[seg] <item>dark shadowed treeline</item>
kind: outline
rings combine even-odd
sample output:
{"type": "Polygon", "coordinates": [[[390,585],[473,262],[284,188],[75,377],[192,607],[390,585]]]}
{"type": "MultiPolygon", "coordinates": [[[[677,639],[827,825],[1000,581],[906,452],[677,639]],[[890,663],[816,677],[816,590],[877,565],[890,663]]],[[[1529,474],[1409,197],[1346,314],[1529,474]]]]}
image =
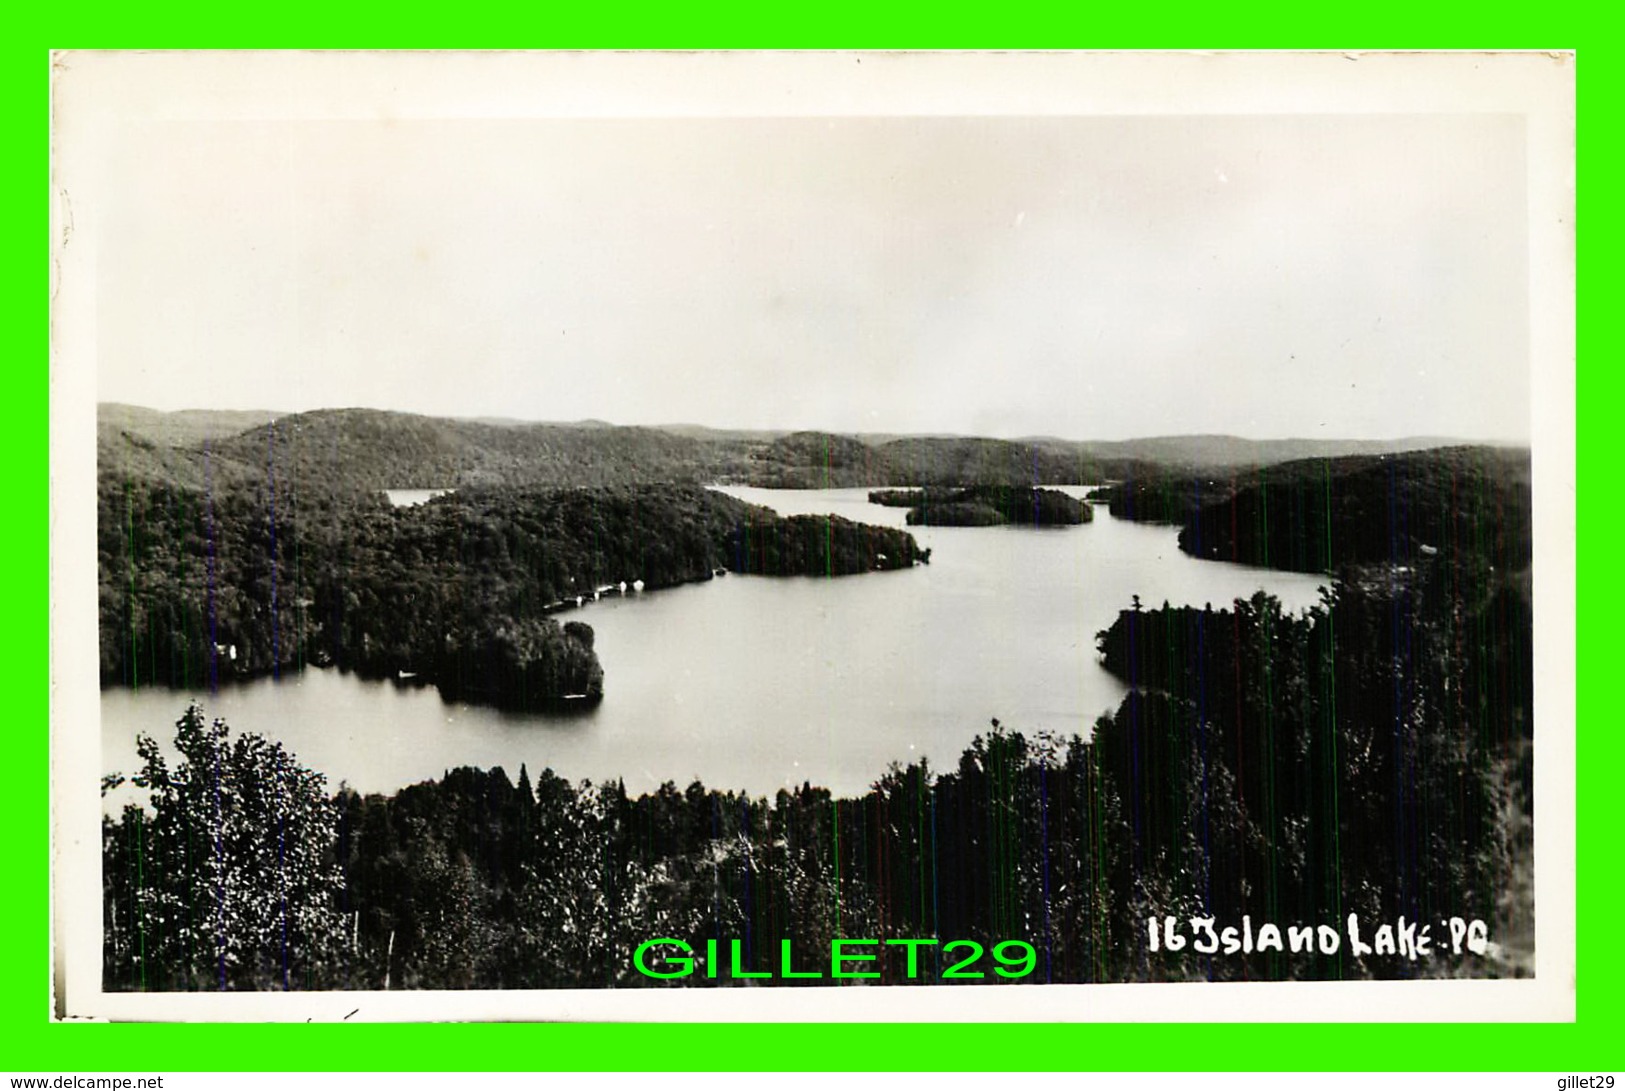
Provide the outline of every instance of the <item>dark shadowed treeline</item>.
{"type": "MultiPolygon", "coordinates": [[[[1350,583],[1298,617],[1263,595],[1225,609],[1128,609],[1099,639],[1107,667],[1135,688],[1088,740],[1030,737],[997,725],[944,770],[920,762],[891,768],[856,800],[806,785],[768,799],[693,785],[629,797],[622,787],[465,769],[386,797],[340,792],[320,846],[330,867],[328,932],[298,950],[302,987],[472,988],[657,986],[633,967],[632,951],[647,938],[717,939],[720,960],[740,941],[740,969],[777,975],[787,938],[800,971],[819,970],[834,938],[1026,940],[1037,954],[1029,982],[1312,979],[1520,974],[1532,966],[1529,613],[1517,594],[1489,593],[1462,611],[1435,600],[1437,571],[1379,586],[1350,583]],[[1447,918],[1483,919],[1498,947],[1485,956],[1444,952],[1416,961],[1386,953],[1250,953],[1152,952],[1147,920],[1213,918],[1219,927],[1325,925],[1340,931],[1353,913],[1370,935],[1380,923],[1429,922],[1438,947],[1447,947],[1447,918]]],[[[207,928],[173,940],[148,906],[212,903],[208,889],[172,890],[173,873],[153,861],[175,851],[136,809],[107,824],[107,987],[215,987],[188,967],[211,948],[207,928]]],[[[940,949],[924,947],[920,975],[909,980],[899,959],[880,960],[881,983],[937,982],[940,949]]],[[[703,953],[695,976],[676,983],[707,984],[703,953]]]]}
{"type": "MultiPolygon", "coordinates": [[[[848,937],[1031,940],[1038,955],[1030,980],[1111,980],[1132,973],[1130,922],[1113,918],[1107,885],[1116,809],[1086,746],[999,732],[975,741],[955,769],[938,775],[921,764],[892,769],[862,799],[833,799],[828,791],[807,786],[766,799],[674,784],[633,799],[617,784],[574,785],[553,775],[462,769],[387,797],[337,793],[325,829],[321,932],[254,932],[234,941],[243,949],[222,980],[210,921],[235,928],[237,908],[216,912],[212,879],[236,860],[274,859],[272,832],[260,846],[235,841],[212,870],[188,872],[153,868],[160,855],[212,854],[213,811],[205,804],[180,814],[171,806],[158,821],[136,807],[105,823],[106,986],[115,989],[281,988],[284,961],[297,988],[512,988],[656,985],[633,968],[632,951],[646,938],[681,936],[702,950],[706,939],[741,940],[741,969],[777,970],[783,938],[793,940],[797,970],[826,970],[830,939],[848,937]],[[197,920],[180,928],[161,906],[194,905],[197,920]]],[[[938,953],[926,949],[916,984],[938,980],[938,953]]],[[[280,880],[245,868],[244,883],[274,893],[280,880]]],[[[209,766],[200,763],[186,775],[193,784],[209,783],[209,766]]],[[[882,964],[886,982],[905,981],[901,965],[882,964]]]]}
{"type": "MultiPolygon", "coordinates": [[[[1364,920],[1440,921],[1456,915],[1494,921],[1499,939],[1515,947],[1531,942],[1530,878],[1532,699],[1529,614],[1494,595],[1467,611],[1440,609],[1427,598],[1433,586],[1426,580],[1371,589],[1343,589],[1305,616],[1286,615],[1264,595],[1226,611],[1183,609],[1125,611],[1099,641],[1108,667],[1137,689],[1093,740],[1107,771],[1129,802],[1130,859],[1153,904],[1187,906],[1190,914],[1270,921],[1341,921],[1354,912],[1364,920]]],[[[1346,952],[1317,971],[1330,977],[1346,969],[1346,952]]],[[[1261,971],[1272,976],[1290,959],[1261,971]]]]}
{"type": "Polygon", "coordinates": [[[835,515],[799,515],[780,518],[761,508],[757,515],[737,522],[726,534],[726,559],[730,570],[755,575],[781,576],[798,575],[850,575],[874,569],[898,569],[929,562],[931,550],[919,548],[912,535],[890,528],[854,522],[835,515]]]}
{"type": "Polygon", "coordinates": [[[1377,563],[1412,565],[1440,555],[1457,564],[1483,564],[1504,572],[1529,566],[1532,516],[1529,450],[1456,447],[1399,456],[1313,460],[1270,467],[1239,483],[1231,494],[1203,504],[1181,522],[1180,549],[1196,556],[1299,571],[1329,572],[1348,564],[1377,563]]]}
{"type": "MultiPolygon", "coordinates": [[[[1205,726],[1177,729],[1174,738],[1204,750],[1204,769],[1236,784],[1239,806],[1277,833],[1248,843],[1289,849],[1288,860],[1335,853],[1344,863],[1391,879],[1356,893],[1349,912],[1405,914],[1414,922],[1466,901],[1500,922],[1502,939],[1521,951],[1532,948],[1532,650],[1530,462],[1528,450],[1456,447],[1405,454],[1296,461],[1228,479],[1165,477],[1123,484],[1111,493],[1115,515],[1181,522],[1180,549],[1199,557],[1337,575],[1335,595],[1305,619],[1280,618],[1267,603],[1240,604],[1225,613],[1189,609],[1125,612],[1100,642],[1107,668],[1153,694],[1169,695],[1205,726]],[[1350,809],[1359,817],[1359,837],[1348,837],[1350,809]]],[[[1276,883],[1265,894],[1312,904],[1314,891],[1276,883]]],[[[1276,876],[1254,851],[1251,874],[1276,876]]]]}
{"type": "Polygon", "coordinates": [[[909,508],[905,519],[909,525],[957,526],[1014,525],[1023,526],[1074,525],[1090,522],[1093,515],[1091,506],[1058,490],[1004,485],[979,485],[961,488],[936,487],[874,490],[867,495],[870,502],[886,506],[909,508]]]}
{"type": "Polygon", "coordinates": [[[1193,474],[1153,467],[1147,472],[1092,491],[1090,499],[1105,499],[1110,512],[1115,518],[1148,523],[1181,524],[1196,513],[1202,505],[1227,498],[1234,491],[1231,479],[1219,479],[1206,474],[1193,474]]]}
{"type": "MultiPolygon", "coordinates": [[[[948,767],[892,766],[856,799],[808,785],[767,798],[674,783],[633,799],[621,787],[464,768],[387,796],[336,795],[273,744],[183,716],[175,769],[147,742],[140,749],[152,806],[104,823],[104,979],[109,989],[610,987],[712,984],[702,963],[694,977],[664,984],[637,973],[631,954],[646,939],[739,942],[741,970],[777,972],[787,938],[804,972],[819,968],[835,938],[1027,941],[1037,954],[1029,982],[1517,975],[1532,969],[1532,618],[1526,454],[1447,451],[1403,458],[1305,464],[1237,485],[1187,518],[1191,538],[1279,566],[1337,573],[1319,607],[1292,616],[1266,595],[1216,608],[1129,608],[1098,639],[1103,662],[1132,692],[1085,740],[1032,737],[996,722],[948,767]],[[1448,948],[1447,918],[1483,919],[1494,948],[1422,958],[1353,950],[1345,935],[1337,952],[1151,950],[1149,919],[1212,920],[1222,927],[1317,925],[1340,931],[1352,913],[1372,939],[1379,924],[1426,923],[1438,948],[1448,948]]],[[[220,619],[287,614],[299,626],[230,630],[241,655],[260,656],[294,630],[303,649],[420,669],[423,635],[450,632],[473,610],[525,612],[638,566],[650,581],[723,567],[772,573],[856,571],[911,562],[913,545],[837,520],[777,520],[699,490],[462,493],[403,511],[301,499],[306,535],[271,526],[263,499],[104,488],[103,551],[141,562],[103,567],[104,648],[128,634],[138,663],[163,661],[120,600],[154,611],[171,600],[139,580],[170,581],[215,611],[169,614],[184,639],[222,641],[220,619]],[[255,604],[223,612],[233,587],[255,604]],[[231,554],[258,548],[276,563],[231,554]],[[415,610],[436,624],[411,628],[415,610]]],[[[459,670],[506,662],[504,646],[472,645],[459,670]]],[[[919,982],[937,982],[937,948],[924,948],[919,982]]],[[[877,963],[885,983],[905,983],[896,959],[877,963]]],[[[512,633],[513,663],[540,658],[512,633]]],[[[591,652],[590,629],[557,633],[591,652]]]]}
{"type": "Polygon", "coordinates": [[[732,570],[762,575],[837,575],[905,567],[927,558],[906,532],[827,517],[780,518],[772,512],[696,486],[648,486],[569,490],[470,489],[410,508],[393,508],[380,496],[301,488],[269,475],[199,491],[163,483],[103,477],[99,494],[100,652],[103,683],[199,687],[221,679],[332,664],[374,675],[403,673],[438,683],[446,695],[528,707],[603,691],[590,625],[561,626],[553,615],[607,593],[654,590],[732,570]]]}
{"type": "Polygon", "coordinates": [[[1330,573],[1348,564],[1408,564],[1442,553],[1464,564],[1484,564],[1506,572],[1529,566],[1532,509],[1529,449],[1523,448],[1445,447],[1425,451],[1298,460],[1235,473],[1154,467],[1098,491],[1115,517],[1144,522],[1179,524],[1179,548],[1194,556],[1297,571],[1330,573]]]}

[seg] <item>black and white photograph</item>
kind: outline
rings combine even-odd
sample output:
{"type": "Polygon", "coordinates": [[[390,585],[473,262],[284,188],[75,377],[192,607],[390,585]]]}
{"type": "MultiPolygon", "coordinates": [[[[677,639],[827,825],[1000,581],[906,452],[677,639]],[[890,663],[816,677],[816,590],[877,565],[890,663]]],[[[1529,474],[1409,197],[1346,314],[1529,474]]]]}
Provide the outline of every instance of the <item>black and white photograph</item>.
{"type": "Polygon", "coordinates": [[[59,995],[67,1013],[110,1018],[274,1018],[1573,1019],[1573,58],[1546,54],[68,53],[58,56],[53,99],[53,852],[59,995]]]}

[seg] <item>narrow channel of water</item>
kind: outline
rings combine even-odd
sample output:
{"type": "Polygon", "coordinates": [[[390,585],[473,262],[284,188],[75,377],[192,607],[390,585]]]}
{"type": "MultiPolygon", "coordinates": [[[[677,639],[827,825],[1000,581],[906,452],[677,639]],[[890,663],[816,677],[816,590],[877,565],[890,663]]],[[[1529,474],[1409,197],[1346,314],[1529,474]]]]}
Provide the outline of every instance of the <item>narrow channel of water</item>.
{"type": "MultiPolygon", "coordinates": [[[[1222,606],[1264,588],[1294,611],[1316,604],[1326,578],[1197,560],[1177,551],[1175,529],[1119,521],[1097,505],[1093,524],[1062,528],[910,528],[933,553],[929,566],[834,579],[731,576],[663,591],[607,597],[570,617],[591,623],[605,672],[605,700],[590,712],[567,716],[525,715],[442,700],[435,688],[365,680],[330,669],[224,686],[214,695],[195,694],[236,729],[280,738],[307,765],[365,792],[389,792],[461,765],[549,768],[574,780],[623,778],[634,794],[667,780],[761,793],[807,781],[846,793],[861,792],[892,763],[925,757],[948,766],[993,717],[1012,730],[1088,735],[1096,718],[1117,706],[1125,689],[1099,666],[1094,639],[1137,594],[1143,602],[1222,606]]],[[[112,689],[101,694],[103,770],[133,772],[137,732],[166,737],[192,695],[181,691],[112,689]]],[[[902,526],[905,510],[869,505],[864,489],[786,491],[728,487],[722,491],[788,514],[831,512],[862,521],[902,526]]],[[[109,796],[111,810],[129,796],[109,796]]]]}

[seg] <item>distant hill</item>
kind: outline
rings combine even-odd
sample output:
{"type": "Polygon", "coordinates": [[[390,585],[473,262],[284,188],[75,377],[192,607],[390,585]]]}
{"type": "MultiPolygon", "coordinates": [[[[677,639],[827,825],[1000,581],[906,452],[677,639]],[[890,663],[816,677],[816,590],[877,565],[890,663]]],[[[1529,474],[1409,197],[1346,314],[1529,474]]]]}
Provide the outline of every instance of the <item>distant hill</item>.
{"type": "Polygon", "coordinates": [[[800,431],[779,437],[766,444],[755,445],[743,451],[748,459],[743,475],[752,484],[770,487],[805,488],[857,486],[886,476],[888,463],[873,447],[848,436],[816,431],[800,431]]]}
{"type": "Polygon", "coordinates": [[[762,430],[718,428],[688,423],[672,423],[649,426],[657,430],[684,437],[715,442],[745,442],[766,444],[790,433],[783,430],[762,430]]]}
{"type": "Polygon", "coordinates": [[[1390,440],[1258,440],[1216,435],[1156,437],[1122,441],[1077,441],[1044,436],[1013,440],[958,436],[834,436],[828,448],[832,456],[826,463],[822,446],[796,441],[816,433],[799,433],[775,445],[774,469],[779,478],[812,479],[825,470],[832,485],[924,486],[1086,484],[1172,472],[1232,473],[1292,460],[1395,453],[1444,446],[1458,441],[1425,437],[1390,440]],[[801,461],[786,455],[798,451],[801,461]]]}
{"type": "Polygon", "coordinates": [[[1077,445],[1033,444],[987,438],[940,438],[918,437],[893,440],[879,448],[887,466],[885,485],[1014,485],[1079,484],[1102,480],[1104,468],[1077,445]]]}
{"type": "MultiPolygon", "coordinates": [[[[1155,464],[1213,468],[1260,466],[1300,459],[1382,454],[1425,449],[1457,444],[1462,441],[1441,437],[1409,437],[1391,440],[1324,440],[1299,438],[1258,440],[1226,435],[1189,435],[1145,438],[1121,441],[1096,441],[1076,444],[1085,454],[1104,460],[1137,460],[1155,464]]],[[[1066,443],[1058,440],[1034,440],[1033,443],[1066,443]]]]}
{"type": "Polygon", "coordinates": [[[168,412],[119,403],[100,403],[98,407],[98,424],[162,446],[194,446],[205,440],[225,438],[265,424],[284,414],[266,410],[204,410],[192,409],[168,412]]]}
{"type": "Polygon", "coordinates": [[[233,481],[263,473],[263,467],[252,467],[233,457],[224,457],[214,450],[205,451],[201,441],[195,445],[172,445],[153,438],[149,434],[102,421],[98,427],[98,468],[100,474],[128,481],[150,482],[199,489],[209,482],[233,481]]]}
{"type": "Polygon", "coordinates": [[[340,480],[355,489],[468,487],[473,485],[598,486],[669,481],[700,483],[718,473],[716,452],[701,442],[650,429],[591,424],[560,425],[542,424],[504,426],[373,410],[349,409],[305,412],[247,432],[221,443],[222,452],[249,460],[263,460],[269,445],[274,444],[284,471],[306,480],[340,480]]]}
{"type": "Polygon", "coordinates": [[[241,417],[165,414],[104,405],[100,413],[98,457],[102,473],[200,489],[210,473],[225,479],[279,475],[321,492],[352,492],[399,488],[454,488],[480,485],[593,486],[670,482],[700,483],[727,475],[721,446],[650,429],[590,423],[566,425],[480,422],[367,409],[327,409],[266,419],[268,414],[241,417]],[[225,430],[237,422],[247,424],[231,433],[225,430]]]}
{"type": "Polygon", "coordinates": [[[1178,522],[1185,514],[1181,478],[1229,479],[1265,466],[1293,460],[1382,454],[1438,446],[1444,442],[1421,437],[1396,440],[1254,440],[1222,435],[1155,437],[1123,441],[1078,441],[1044,437],[1015,440],[943,435],[904,436],[718,429],[686,424],[631,428],[593,419],[570,423],[530,423],[499,418],[455,419],[370,409],[329,409],[282,415],[269,411],[156,410],[110,403],[99,406],[99,461],[104,473],[200,488],[209,474],[225,480],[283,473],[327,491],[463,487],[480,485],[585,486],[723,481],[769,487],[905,487],[1034,486],[1125,481],[1157,502],[1163,518],[1178,522]]]}

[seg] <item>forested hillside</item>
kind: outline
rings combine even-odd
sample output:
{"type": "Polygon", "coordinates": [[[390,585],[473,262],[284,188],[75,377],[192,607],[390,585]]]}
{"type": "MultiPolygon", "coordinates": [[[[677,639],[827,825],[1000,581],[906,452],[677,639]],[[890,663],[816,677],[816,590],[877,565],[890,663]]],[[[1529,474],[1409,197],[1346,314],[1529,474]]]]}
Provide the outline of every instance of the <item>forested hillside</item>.
{"type": "Polygon", "coordinates": [[[1298,461],[1270,467],[1237,481],[1228,496],[1216,496],[1183,519],[1179,547],[1192,555],[1301,571],[1330,572],[1343,565],[1378,562],[1410,565],[1440,554],[1464,564],[1476,558],[1504,572],[1528,567],[1530,558],[1532,500],[1529,451],[1516,449],[1453,447],[1403,455],[1298,461]]]}
{"type": "MultiPolygon", "coordinates": [[[[1036,954],[1027,982],[1254,980],[1526,974],[1533,971],[1533,624],[1529,452],[1452,447],[1416,453],[1311,459],[1237,471],[1141,468],[1111,491],[1114,513],[1181,524],[1180,547],[1195,556],[1327,574],[1324,601],[1295,616],[1266,596],[1196,608],[1127,604],[1097,640],[1102,662],[1130,691],[1087,739],[1024,734],[1021,724],[960,724],[969,743],[955,764],[877,768],[869,791],[842,799],[810,783],[763,798],[694,783],[630,797],[620,783],[573,784],[549,772],[453,769],[439,780],[367,797],[330,785],[275,744],[177,709],[178,766],[146,741],[136,776],[153,803],[104,822],[104,981],[108,989],[666,987],[633,968],[632,950],[651,937],[740,939],[743,969],[775,971],[786,938],[801,952],[827,952],[834,938],[1026,941],[1036,954]],[[1427,923],[1439,950],[1423,959],[1378,949],[1208,951],[1150,945],[1149,921],[1341,926],[1352,914],[1366,926],[1427,923]],[[1451,949],[1446,920],[1481,920],[1492,943],[1476,952],[1451,949]]],[[[102,677],[111,684],[185,683],[328,662],[371,673],[414,673],[452,695],[526,708],[611,694],[580,599],[734,573],[831,576],[927,561],[909,534],[828,517],[785,518],[686,482],[711,474],[832,475],[804,483],[933,486],[883,500],[1029,510],[1046,475],[1090,472],[1058,441],[878,440],[809,433],[773,437],[624,435],[623,454],[596,461],[591,438],[628,430],[315,415],[192,446],[104,424],[99,523],[102,677]],[[458,486],[420,507],[391,508],[377,488],[458,486]],[[508,480],[575,467],[592,488],[508,480]]],[[[941,950],[927,950],[921,982],[941,981],[941,950]]],[[[907,982],[895,960],[877,963],[881,983],[907,982]]]]}
{"type": "Polygon", "coordinates": [[[1196,556],[1299,571],[1330,572],[1347,563],[1407,563],[1445,551],[1457,557],[1481,557],[1504,571],[1528,566],[1532,506],[1529,449],[1457,446],[1397,454],[1299,460],[1228,475],[1212,469],[1196,473],[1160,468],[1100,490],[1116,518],[1181,525],[1180,549],[1196,556]]]}
{"type": "Polygon", "coordinates": [[[98,425],[114,434],[123,433],[156,446],[196,446],[207,440],[225,439],[269,423],[282,414],[265,410],[185,410],[166,412],[120,403],[99,403],[98,408],[98,425]]]}
{"type": "MultiPolygon", "coordinates": [[[[831,984],[781,978],[781,941],[790,940],[810,973],[836,938],[973,940],[987,950],[1014,939],[1034,948],[1026,983],[1513,976],[1530,972],[1533,946],[1528,648],[1505,602],[1457,618],[1401,591],[1395,597],[1342,595],[1298,618],[1263,596],[1220,610],[1127,610],[1100,640],[1107,665],[1135,688],[1089,740],[1030,737],[996,724],[946,769],[922,761],[879,771],[870,792],[844,799],[807,784],[767,799],[690,784],[630,798],[620,783],[573,784],[552,774],[463,769],[385,797],[339,791],[300,882],[322,880],[292,950],[293,988],[552,988],[831,984]],[[1147,923],[1211,918],[1221,928],[1328,924],[1344,936],[1335,951],[1151,949],[1147,923]],[[692,978],[661,983],[636,971],[633,950],[650,937],[680,937],[701,951],[706,938],[739,939],[741,968],[764,977],[740,983],[727,966],[711,981],[703,956],[692,978]],[[1350,913],[1364,923],[1366,940],[1401,916],[1428,924],[1436,949],[1420,960],[1390,949],[1356,950],[1343,929],[1350,913]],[[1494,944],[1475,952],[1449,943],[1448,919],[1479,920],[1494,944]],[[1388,668],[1402,643],[1407,666],[1395,677],[1388,668]],[[1464,693],[1449,682],[1466,674],[1480,680],[1464,693]]],[[[181,834],[163,832],[173,817],[132,808],[103,824],[107,910],[104,979],[108,989],[215,988],[220,972],[209,927],[181,928],[163,906],[212,904],[196,873],[151,866],[181,834]]],[[[289,987],[289,933],[266,926],[230,970],[229,987],[289,987]]],[[[958,957],[927,945],[913,978],[895,956],[874,964],[881,984],[935,983],[958,957]]],[[[210,809],[197,807],[191,837],[208,836],[210,809]]],[[[1003,984],[984,964],[970,981],[1003,984]]]]}
{"type": "Polygon", "coordinates": [[[770,576],[854,574],[879,568],[905,568],[928,557],[905,532],[828,517],[779,518],[775,513],[696,486],[644,486],[569,490],[502,487],[459,491],[417,507],[393,508],[376,494],[339,494],[268,482],[246,482],[204,491],[103,477],[100,493],[101,673],[104,683],[198,685],[220,679],[331,664],[372,674],[408,673],[439,684],[445,694],[533,708],[569,696],[601,694],[602,678],[588,625],[560,626],[551,614],[594,597],[602,588],[652,590],[709,577],[720,569],[770,576]]]}
{"type": "Polygon", "coordinates": [[[552,423],[442,418],[368,409],[327,409],[295,414],[222,411],[160,412],[106,403],[99,407],[100,464],[104,470],[138,478],[157,473],[176,483],[202,488],[206,472],[218,480],[270,474],[362,490],[510,485],[588,486],[672,482],[726,482],[786,488],[1083,484],[1213,474],[1232,477],[1284,460],[1400,451],[1438,445],[1426,440],[1366,441],[1251,440],[1222,436],[1167,437],[1122,441],[1076,441],[1045,437],[1011,440],[966,436],[869,436],[810,431],[776,433],[691,426],[621,427],[599,421],[552,423]]]}

